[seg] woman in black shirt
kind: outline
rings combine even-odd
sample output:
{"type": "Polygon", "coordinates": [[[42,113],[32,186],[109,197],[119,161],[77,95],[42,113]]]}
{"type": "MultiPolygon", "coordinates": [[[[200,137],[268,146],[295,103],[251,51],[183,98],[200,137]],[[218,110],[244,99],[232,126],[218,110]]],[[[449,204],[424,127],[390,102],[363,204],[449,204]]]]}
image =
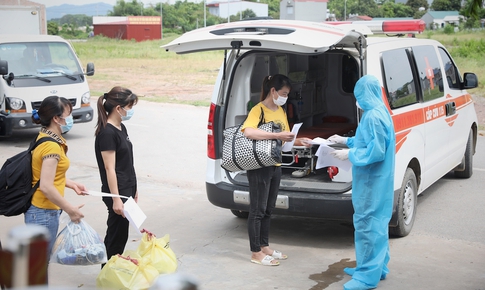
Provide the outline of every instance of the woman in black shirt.
{"type": "MultiPolygon", "coordinates": [[[[135,106],[139,98],[128,89],[117,86],[113,88],[98,99],[97,105],[98,109],[98,118],[95,135],[95,152],[102,184],[101,192],[131,197],[137,202],[138,197],[136,176],[134,168],[133,147],[128,135],[127,129],[122,122],[130,119],[134,111],[133,106],[135,106]]],[[[122,254],[128,239],[129,227],[129,222],[125,217],[123,211],[123,204],[126,199],[111,197],[103,197],[103,200],[106,205],[108,210],[107,229],[104,241],[107,250],[108,260],[113,255],[122,254]]]]}

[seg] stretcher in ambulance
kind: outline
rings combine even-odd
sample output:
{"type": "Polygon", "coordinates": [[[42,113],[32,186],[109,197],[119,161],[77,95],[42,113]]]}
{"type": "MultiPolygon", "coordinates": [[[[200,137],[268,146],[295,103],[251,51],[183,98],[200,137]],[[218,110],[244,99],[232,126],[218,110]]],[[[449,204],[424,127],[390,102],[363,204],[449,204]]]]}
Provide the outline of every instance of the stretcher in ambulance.
{"type": "MultiPolygon", "coordinates": [[[[221,161],[224,128],[240,124],[245,118],[251,106],[259,102],[261,83],[265,76],[280,73],[291,77],[292,87],[286,109],[290,124],[303,123],[298,136],[327,138],[334,134],[352,136],[359,125],[361,111],[356,107],[353,89],[356,82],[363,75],[371,74],[378,78],[382,86],[383,98],[393,118],[396,137],[396,155],[393,216],[389,225],[391,235],[406,236],[411,231],[417,211],[417,196],[448,172],[453,171],[456,177],[468,179],[472,174],[477,132],[477,119],[472,100],[466,89],[477,87],[477,76],[471,72],[461,75],[445,47],[437,41],[400,36],[422,32],[425,26],[422,20],[348,23],[321,23],[285,20],[258,20],[236,22],[211,26],[186,33],[163,47],[169,52],[189,53],[213,50],[225,50],[224,57],[214,88],[208,119],[207,161],[206,188],[209,201],[216,206],[229,209],[238,217],[246,217],[249,206],[248,180],[245,172],[229,172],[220,167],[221,161]],[[373,34],[388,34],[396,37],[374,37],[373,34]]],[[[316,149],[293,148],[290,152],[284,152],[282,169],[283,173],[275,214],[345,220],[351,220],[353,212],[351,201],[352,191],[351,174],[333,166],[316,169],[316,149]]]]}

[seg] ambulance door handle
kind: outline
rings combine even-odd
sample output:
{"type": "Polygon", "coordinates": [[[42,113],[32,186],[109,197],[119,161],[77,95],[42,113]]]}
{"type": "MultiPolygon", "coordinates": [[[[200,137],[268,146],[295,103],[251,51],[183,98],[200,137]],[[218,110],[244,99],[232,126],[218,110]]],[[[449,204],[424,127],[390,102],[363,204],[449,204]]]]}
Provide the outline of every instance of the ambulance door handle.
{"type": "Polygon", "coordinates": [[[456,112],[456,107],[455,102],[450,102],[445,104],[446,116],[450,116],[455,114],[456,112]]]}

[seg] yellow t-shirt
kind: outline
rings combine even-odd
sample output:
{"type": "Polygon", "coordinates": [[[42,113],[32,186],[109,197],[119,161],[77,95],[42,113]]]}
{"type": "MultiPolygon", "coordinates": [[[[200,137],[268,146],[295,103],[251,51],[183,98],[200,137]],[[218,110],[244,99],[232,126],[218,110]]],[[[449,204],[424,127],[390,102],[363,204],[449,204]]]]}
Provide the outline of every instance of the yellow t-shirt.
{"type": "MultiPolygon", "coordinates": [[[[280,126],[282,132],[285,131],[289,131],[289,126],[286,113],[280,105],[277,110],[273,111],[268,108],[260,102],[253,107],[249,113],[241,129],[244,132],[244,129],[249,127],[254,128],[258,128],[261,118],[261,107],[263,110],[263,114],[264,121],[260,123],[266,123],[267,123],[272,121],[280,126]]],[[[279,166],[282,164],[277,164],[274,166],[279,166]]]]}
{"type": "Polygon", "coordinates": [[[273,111],[268,108],[260,102],[253,107],[249,113],[241,129],[243,131],[248,127],[257,128],[260,122],[261,114],[261,108],[263,109],[264,117],[264,123],[268,123],[268,122],[272,121],[276,124],[280,125],[282,131],[290,131],[288,122],[286,114],[282,107],[279,106],[277,110],[273,111]]]}
{"type": "MultiPolygon", "coordinates": [[[[54,180],[54,185],[62,197],[63,197],[66,184],[66,173],[70,165],[70,161],[66,155],[67,147],[65,139],[50,131],[44,128],[42,128],[37,138],[37,140],[43,137],[53,137],[57,142],[48,141],[41,144],[34,149],[32,153],[32,186],[34,186],[40,178],[41,169],[43,160],[47,158],[56,158],[58,161],[56,172],[54,180]]],[[[44,195],[42,191],[38,188],[35,192],[32,199],[32,204],[38,208],[47,209],[61,209],[53,203],[44,195]]]]}

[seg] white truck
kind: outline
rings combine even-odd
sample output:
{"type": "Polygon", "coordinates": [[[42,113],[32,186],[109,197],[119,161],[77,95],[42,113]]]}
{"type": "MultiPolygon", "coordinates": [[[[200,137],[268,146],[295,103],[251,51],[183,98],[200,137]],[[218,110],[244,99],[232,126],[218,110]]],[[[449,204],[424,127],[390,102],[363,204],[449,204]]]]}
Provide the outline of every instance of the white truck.
{"type": "Polygon", "coordinates": [[[10,34],[14,33],[21,34],[47,34],[47,28],[45,10],[44,5],[0,5],[0,18],[3,24],[0,27],[0,34],[10,34]]]}
{"type": "Polygon", "coordinates": [[[33,109],[38,109],[44,97],[55,95],[65,97],[72,103],[73,109],[72,115],[75,123],[92,121],[93,116],[93,110],[90,105],[90,92],[86,77],[94,75],[94,63],[88,63],[85,72],[82,68],[80,62],[69,42],[58,36],[48,35],[10,34],[0,34],[0,137],[7,137],[12,135],[13,130],[31,128],[38,126],[32,122],[31,115],[33,109]]]}

